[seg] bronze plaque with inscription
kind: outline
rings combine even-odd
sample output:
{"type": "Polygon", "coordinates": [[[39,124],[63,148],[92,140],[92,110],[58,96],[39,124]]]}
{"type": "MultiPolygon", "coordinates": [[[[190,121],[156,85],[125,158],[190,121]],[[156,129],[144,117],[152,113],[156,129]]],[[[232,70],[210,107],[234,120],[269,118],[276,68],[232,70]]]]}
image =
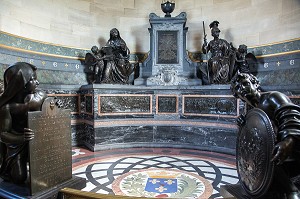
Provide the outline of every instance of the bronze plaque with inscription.
{"type": "Polygon", "coordinates": [[[34,133],[34,139],[29,142],[29,154],[30,158],[29,163],[30,187],[31,195],[47,189],[51,188],[72,178],[72,169],[71,134],[71,125],[70,110],[61,109],[54,105],[54,98],[47,98],[43,104],[42,111],[30,112],[28,114],[28,128],[32,129],[34,133]]]}
{"type": "Polygon", "coordinates": [[[158,35],[158,56],[157,63],[160,64],[177,64],[178,62],[178,50],[177,37],[178,31],[157,31],[158,35]]]}

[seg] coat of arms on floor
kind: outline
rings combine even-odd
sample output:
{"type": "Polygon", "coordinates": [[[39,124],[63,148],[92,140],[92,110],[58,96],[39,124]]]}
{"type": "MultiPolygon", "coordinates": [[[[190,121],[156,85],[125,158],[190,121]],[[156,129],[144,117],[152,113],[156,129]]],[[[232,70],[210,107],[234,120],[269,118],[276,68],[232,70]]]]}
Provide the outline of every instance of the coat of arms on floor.
{"type": "Polygon", "coordinates": [[[145,169],[143,170],[135,171],[124,174],[118,177],[113,183],[112,188],[115,194],[118,195],[136,196],[139,197],[143,196],[146,197],[169,198],[208,198],[212,193],[213,189],[211,184],[204,178],[198,175],[191,173],[179,170],[169,169],[145,169]]]}

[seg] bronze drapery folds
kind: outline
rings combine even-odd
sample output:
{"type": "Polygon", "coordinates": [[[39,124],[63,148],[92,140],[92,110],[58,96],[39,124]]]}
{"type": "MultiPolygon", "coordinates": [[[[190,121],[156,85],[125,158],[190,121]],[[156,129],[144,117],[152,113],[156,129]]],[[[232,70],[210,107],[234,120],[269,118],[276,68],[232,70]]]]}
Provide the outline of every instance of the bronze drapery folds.
{"type": "Polygon", "coordinates": [[[92,53],[87,53],[85,57],[85,63],[87,66],[92,68],[94,75],[92,79],[92,83],[111,84],[128,84],[129,76],[133,72],[134,68],[129,61],[130,51],[127,46],[125,41],[121,37],[118,29],[114,28],[110,31],[110,37],[105,46],[99,49],[96,45],[91,48],[92,53]]]}
{"type": "Polygon", "coordinates": [[[204,22],[203,21],[204,38],[204,42],[202,46],[202,51],[204,54],[211,53],[211,57],[207,60],[206,75],[208,79],[208,84],[228,84],[232,78],[237,72],[237,71],[245,73],[250,73],[250,67],[254,67],[257,63],[255,56],[251,53],[247,53],[247,46],[243,44],[239,46],[237,50],[232,44],[223,39],[219,39],[220,32],[219,25],[219,21],[213,21],[209,26],[211,30],[211,35],[213,36],[213,40],[208,43],[206,38],[204,22]]]}

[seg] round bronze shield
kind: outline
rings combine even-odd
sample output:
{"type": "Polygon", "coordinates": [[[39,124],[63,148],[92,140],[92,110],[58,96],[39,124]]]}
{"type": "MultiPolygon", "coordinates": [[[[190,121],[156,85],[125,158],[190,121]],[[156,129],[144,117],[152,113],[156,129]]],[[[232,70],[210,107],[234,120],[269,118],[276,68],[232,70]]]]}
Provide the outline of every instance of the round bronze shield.
{"type": "Polygon", "coordinates": [[[270,120],[266,113],[260,109],[254,108],[247,113],[245,117],[246,121],[240,128],[237,140],[236,158],[238,175],[242,186],[248,195],[254,198],[258,198],[264,195],[268,190],[272,181],[274,167],[274,163],[271,161],[272,155],[272,151],[274,147],[275,143],[275,136],[273,128],[270,120]]]}

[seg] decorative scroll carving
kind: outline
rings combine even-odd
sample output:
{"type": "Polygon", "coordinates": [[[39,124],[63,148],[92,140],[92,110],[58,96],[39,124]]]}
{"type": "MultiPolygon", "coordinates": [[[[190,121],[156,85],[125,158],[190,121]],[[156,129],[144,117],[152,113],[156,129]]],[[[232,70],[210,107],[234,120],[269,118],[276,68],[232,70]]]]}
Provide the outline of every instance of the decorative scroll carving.
{"type": "Polygon", "coordinates": [[[216,113],[220,114],[225,113],[230,113],[234,112],[235,108],[235,104],[234,101],[232,101],[225,99],[219,99],[216,103],[216,113]]]}

